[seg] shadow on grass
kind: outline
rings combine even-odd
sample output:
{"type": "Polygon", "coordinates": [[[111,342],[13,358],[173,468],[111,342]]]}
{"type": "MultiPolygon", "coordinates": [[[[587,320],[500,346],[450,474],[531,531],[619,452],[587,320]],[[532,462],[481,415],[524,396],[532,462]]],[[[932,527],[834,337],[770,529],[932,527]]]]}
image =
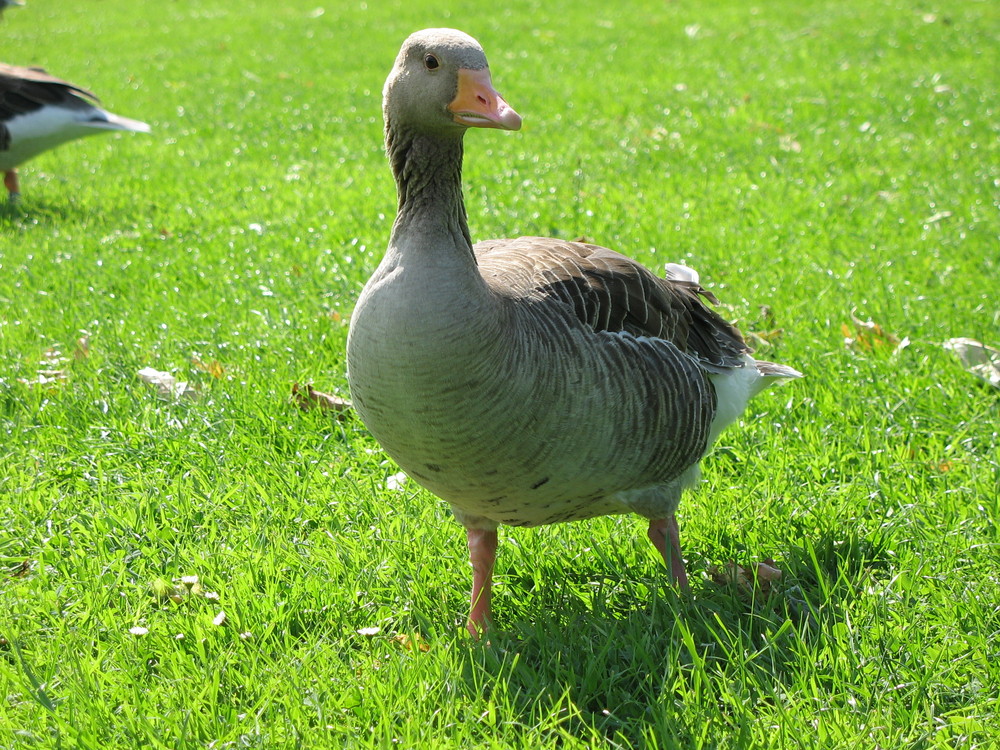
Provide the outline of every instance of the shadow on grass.
{"type": "MultiPolygon", "coordinates": [[[[605,569],[552,573],[566,583],[538,589],[530,595],[531,623],[515,621],[511,629],[491,634],[490,643],[473,647],[463,659],[469,691],[513,704],[525,728],[551,722],[557,734],[597,738],[613,747],[641,746],[655,736],[662,747],[694,747],[704,735],[705,716],[712,716],[730,732],[747,732],[750,723],[738,719],[756,706],[776,703],[776,695],[797,690],[804,680],[823,678],[816,670],[816,655],[829,651],[835,638],[834,629],[866,583],[889,568],[889,550],[884,537],[866,538],[841,530],[823,534],[786,555],[783,584],[765,596],[754,596],[733,586],[719,586],[707,580],[696,581],[690,593],[682,595],[664,586],[665,579],[626,580],[605,569]]],[[[514,579],[508,587],[515,590],[524,580],[514,579]]]]}
{"type": "Polygon", "coordinates": [[[17,204],[12,204],[0,195],[0,226],[27,223],[39,224],[65,221],[78,218],[88,212],[73,205],[70,201],[55,203],[49,203],[32,199],[21,199],[17,204]]]}

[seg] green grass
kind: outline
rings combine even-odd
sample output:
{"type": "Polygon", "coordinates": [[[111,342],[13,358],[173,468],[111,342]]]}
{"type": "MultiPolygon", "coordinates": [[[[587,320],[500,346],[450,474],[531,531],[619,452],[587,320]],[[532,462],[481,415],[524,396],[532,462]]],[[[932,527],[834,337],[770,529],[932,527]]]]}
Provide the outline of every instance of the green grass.
{"type": "Polygon", "coordinates": [[[187,2],[40,3],[6,13],[2,59],[35,64],[97,91],[111,110],[151,122],[153,134],[97,137],[50,152],[22,168],[23,204],[0,217],[0,748],[442,747],[447,748],[996,748],[1000,623],[1000,398],[966,373],[940,342],[961,335],[1000,345],[997,46],[1000,16],[995,3],[745,2],[512,2],[442,15],[437,4],[317,3],[187,2]],[[431,24],[459,26],[484,42],[498,87],[526,120],[520,134],[469,133],[465,181],[473,236],[583,235],[655,265],[678,260],[693,265],[746,331],[784,331],[762,354],[802,369],[808,378],[762,396],[705,463],[703,490],[684,500],[679,517],[694,590],[677,596],[635,516],[501,534],[496,610],[499,626],[488,645],[470,643],[462,628],[470,579],[463,534],[441,502],[411,484],[393,491],[385,481],[398,471],[354,418],[339,422],[288,405],[294,381],[345,394],[344,343],[353,302],[384,248],[396,203],[381,147],[380,88],[403,37],[431,24]],[[707,580],[707,566],[773,557],[786,575],[772,594],[751,598],[707,580]],[[911,343],[897,353],[844,347],[852,313],[911,343]],[[163,401],[135,375],[144,366],[170,371],[200,388],[197,398],[163,401]],[[217,596],[163,597],[183,575],[217,596]],[[64,370],[64,381],[34,386],[39,370],[64,370]],[[86,334],[89,356],[72,356],[86,334]]]}

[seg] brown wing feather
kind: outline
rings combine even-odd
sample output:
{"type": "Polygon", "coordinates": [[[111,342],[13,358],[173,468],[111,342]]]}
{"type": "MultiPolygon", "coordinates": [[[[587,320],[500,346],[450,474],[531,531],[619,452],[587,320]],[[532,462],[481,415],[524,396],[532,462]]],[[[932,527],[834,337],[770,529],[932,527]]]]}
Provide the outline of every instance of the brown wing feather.
{"type": "Polygon", "coordinates": [[[630,258],[602,246],[538,237],[523,237],[516,239],[491,240],[476,244],[474,248],[484,279],[499,293],[528,294],[554,298],[566,303],[578,319],[597,331],[621,332],[668,340],[681,350],[697,357],[706,369],[720,371],[744,365],[743,355],[750,351],[736,328],[706,305],[703,299],[716,302],[711,293],[692,281],[661,278],[630,258]]]}
{"type": "Polygon", "coordinates": [[[83,97],[99,102],[98,98],[91,92],[68,82],[50,75],[44,69],[9,65],[0,63],[0,120],[5,121],[19,115],[34,111],[45,105],[52,104],[61,104],[71,106],[83,97]]]}

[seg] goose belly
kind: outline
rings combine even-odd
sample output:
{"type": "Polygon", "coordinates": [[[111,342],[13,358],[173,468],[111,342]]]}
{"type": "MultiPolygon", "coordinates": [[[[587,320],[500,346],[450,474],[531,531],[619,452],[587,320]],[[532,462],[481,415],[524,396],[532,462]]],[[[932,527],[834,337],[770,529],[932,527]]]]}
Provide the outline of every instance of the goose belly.
{"type": "Polygon", "coordinates": [[[96,131],[90,130],[77,124],[66,112],[51,108],[42,108],[33,112],[15,117],[6,124],[10,135],[9,148],[0,152],[0,169],[10,169],[26,161],[43,152],[68,141],[96,131]]]}
{"type": "Polygon", "coordinates": [[[372,434],[407,474],[453,506],[461,517],[513,525],[536,525],[630,511],[630,495],[673,482],[700,459],[705,450],[714,409],[714,392],[698,366],[672,368],[672,361],[650,341],[616,342],[574,331],[572,325],[556,334],[510,336],[511,325],[487,332],[435,331],[433,345],[415,346],[409,336],[396,339],[382,327],[376,336],[362,316],[353,320],[348,350],[349,379],[355,407],[372,434]]]}

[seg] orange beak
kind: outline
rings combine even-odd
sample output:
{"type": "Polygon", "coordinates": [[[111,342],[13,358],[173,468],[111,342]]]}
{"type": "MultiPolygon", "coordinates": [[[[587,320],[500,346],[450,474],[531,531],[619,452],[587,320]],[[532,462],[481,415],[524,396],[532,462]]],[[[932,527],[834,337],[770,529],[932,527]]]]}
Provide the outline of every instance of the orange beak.
{"type": "Polygon", "coordinates": [[[507,130],[519,130],[523,119],[504,100],[493,87],[488,68],[477,70],[463,68],[458,70],[458,90],[456,96],[448,106],[455,122],[471,127],[495,128],[507,130]]]}

